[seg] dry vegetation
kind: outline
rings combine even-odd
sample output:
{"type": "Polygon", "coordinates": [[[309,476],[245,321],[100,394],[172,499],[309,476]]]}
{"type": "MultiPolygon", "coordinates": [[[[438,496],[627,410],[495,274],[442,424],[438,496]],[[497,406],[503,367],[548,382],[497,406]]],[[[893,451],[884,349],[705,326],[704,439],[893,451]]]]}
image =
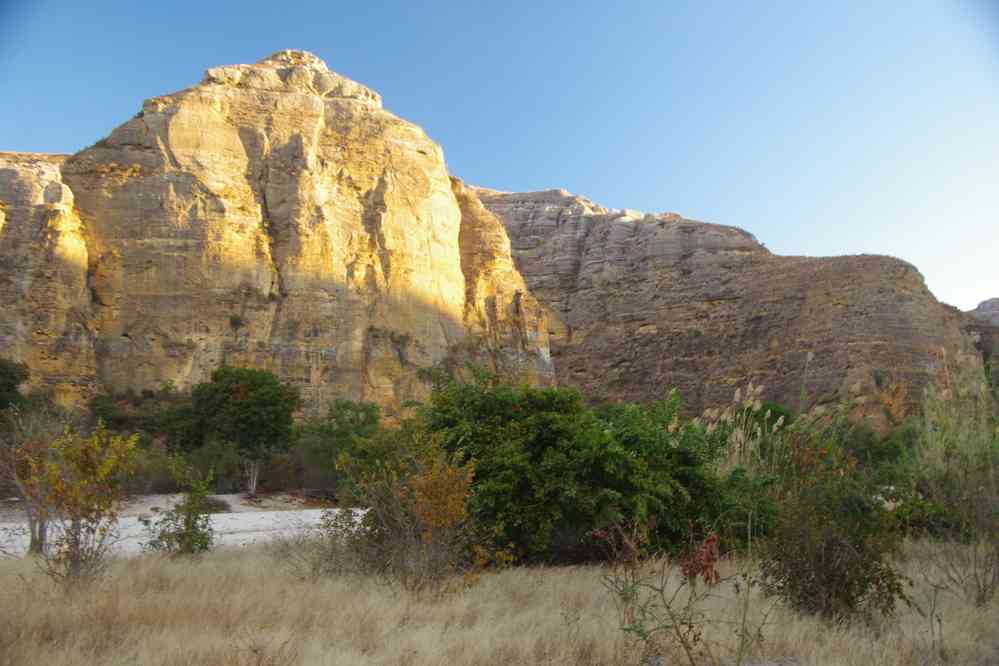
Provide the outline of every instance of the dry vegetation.
{"type": "MultiPolygon", "coordinates": [[[[25,560],[0,561],[0,664],[144,664],[256,664],[279,665],[304,664],[631,664],[652,663],[637,644],[620,630],[615,601],[600,582],[605,570],[599,567],[519,568],[485,574],[469,586],[437,599],[395,591],[370,579],[345,577],[299,578],[275,561],[273,552],[223,550],[191,561],[149,556],[115,562],[113,575],[95,587],[67,598],[25,560]]],[[[977,609],[952,593],[935,593],[921,578],[926,546],[910,547],[902,569],[915,580],[911,595],[923,611],[902,606],[895,619],[836,626],[790,611],[759,597],[751,598],[749,623],[756,623],[770,610],[752,663],[837,664],[999,664],[999,602],[977,609]],[[936,595],[935,622],[927,618],[936,595]]],[[[736,591],[724,582],[706,602],[705,638],[722,658],[735,652],[741,609],[736,591]]],[[[722,574],[736,565],[723,562],[722,574]]]]}

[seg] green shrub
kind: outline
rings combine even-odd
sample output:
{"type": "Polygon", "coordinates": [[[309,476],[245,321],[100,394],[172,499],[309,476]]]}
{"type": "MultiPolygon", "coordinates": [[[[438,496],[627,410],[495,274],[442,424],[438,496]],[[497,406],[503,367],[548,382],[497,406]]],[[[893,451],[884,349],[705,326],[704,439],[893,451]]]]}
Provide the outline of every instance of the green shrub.
{"type": "Polygon", "coordinates": [[[902,546],[902,534],[895,519],[880,498],[875,476],[861,466],[849,450],[860,438],[853,436],[844,409],[827,419],[799,420],[789,432],[785,441],[787,449],[786,464],[774,488],[775,497],[781,505],[775,523],[765,542],[761,567],[765,592],[781,598],[795,609],[836,620],[847,620],[859,615],[874,613],[892,615],[898,600],[908,601],[904,589],[905,578],[893,568],[892,559],[902,546]]]}
{"type": "Polygon", "coordinates": [[[780,597],[797,610],[839,620],[848,619],[859,613],[875,611],[888,615],[892,614],[898,599],[905,599],[904,578],[891,565],[890,558],[897,552],[901,542],[888,514],[875,500],[846,481],[827,480],[786,499],[765,548],[762,566],[765,590],[780,597]]]}
{"type": "Polygon", "coordinates": [[[721,547],[727,552],[735,551],[744,552],[751,546],[751,542],[764,538],[771,534],[780,511],[780,507],[774,495],[774,487],[778,481],[774,474],[758,473],[744,467],[737,467],[722,478],[718,485],[717,505],[713,513],[714,521],[711,525],[720,538],[721,547]]]}
{"type": "Polygon", "coordinates": [[[161,494],[178,492],[181,488],[176,479],[172,467],[172,456],[160,442],[152,442],[140,437],[140,444],[136,453],[135,471],[128,481],[128,491],[132,494],[161,494]]]}
{"type": "Polygon", "coordinates": [[[692,530],[701,530],[716,517],[718,482],[708,464],[721,450],[718,440],[710,436],[704,427],[683,418],[680,398],[675,395],[647,407],[636,405],[610,405],[594,410],[587,407],[578,391],[570,389],[542,389],[504,384],[488,373],[477,372],[472,384],[451,380],[438,382],[428,404],[419,410],[415,427],[433,433],[447,451],[464,461],[475,460],[476,470],[470,503],[470,516],[480,532],[489,536],[495,548],[508,548],[521,560],[536,562],[570,562],[600,557],[603,551],[590,535],[595,529],[624,522],[655,523],[653,539],[656,547],[667,548],[688,542],[692,530]]]}
{"type": "Polygon", "coordinates": [[[0,357],[0,410],[19,404],[23,399],[18,388],[30,378],[27,366],[22,363],[17,363],[0,357]]]}
{"type": "Polygon", "coordinates": [[[341,475],[337,470],[337,461],[341,455],[351,453],[358,441],[375,436],[380,427],[380,408],[376,404],[339,399],[331,403],[325,416],[303,422],[296,429],[295,444],[291,453],[303,470],[303,483],[309,487],[335,492],[342,481],[341,475]]]}
{"type": "Polygon", "coordinates": [[[923,421],[914,466],[914,496],[917,508],[929,507],[930,519],[922,534],[941,542],[931,554],[922,573],[932,585],[950,590],[978,606],[989,605],[999,590],[999,407],[990,387],[981,375],[975,357],[959,357],[942,369],[940,378],[927,392],[923,407],[923,421]]]}
{"type": "Polygon", "coordinates": [[[892,512],[898,527],[909,538],[928,538],[936,540],[966,540],[968,536],[962,533],[961,517],[941,502],[924,497],[919,493],[908,494],[897,503],[892,512]]]}
{"type": "Polygon", "coordinates": [[[209,440],[203,446],[187,451],[184,455],[189,464],[200,474],[204,476],[211,473],[213,478],[213,490],[217,493],[229,493],[238,492],[241,487],[244,474],[241,459],[237,451],[233,447],[214,440],[209,440]]]}
{"type": "Polygon", "coordinates": [[[212,503],[208,494],[212,483],[212,474],[200,477],[187,465],[175,459],[172,466],[177,482],[189,488],[182,500],[172,508],[164,512],[155,520],[144,518],[140,519],[151,537],[145,545],[147,550],[173,555],[195,555],[209,551],[214,543],[214,531],[211,521],[212,503]]]}
{"type": "Polygon", "coordinates": [[[474,469],[473,462],[461,463],[439,446],[439,437],[409,426],[358,444],[356,452],[341,454],[339,467],[350,481],[352,490],[367,512],[353,530],[346,530],[341,515],[327,512],[323,523],[328,531],[323,536],[324,544],[340,540],[340,550],[367,573],[372,573],[411,592],[442,592],[451,578],[462,570],[470,560],[473,533],[468,523],[468,502],[474,469]],[[383,447],[391,439],[400,444],[390,452],[383,447]]]}

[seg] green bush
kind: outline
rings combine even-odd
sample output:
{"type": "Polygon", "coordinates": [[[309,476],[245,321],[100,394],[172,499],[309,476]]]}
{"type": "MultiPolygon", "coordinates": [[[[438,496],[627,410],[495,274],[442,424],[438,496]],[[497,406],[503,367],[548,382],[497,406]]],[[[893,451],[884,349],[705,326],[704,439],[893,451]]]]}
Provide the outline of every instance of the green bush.
{"type": "Polygon", "coordinates": [[[181,489],[172,470],[172,458],[170,454],[162,443],[149,441],[144,438],[140,438],[140,444],[136,453],[135,471],[128,481],[128,492],[132,494],[154,494],[175,493],[181,489]]]}
{"type": "Polygon", "coordinates": [[[928,538],[936,540],[944,539],[951,540],[964,540],[969,537],[962,529],[961,516],[939,501],[927,498],[918,493],[907,494],[896,504],[892,513],[899,529],[910,538],[928,538]]]}
{"type": "Polygon", "coordinates": [[[17,363],[0,357],[0,410],[19,404],[23,400],[18,388],[30,378],[27,366],[22,363],[17,363]]]}
{"type": "Polygon", "coordinates": [[[999,405],[979,367],[975,357],[958,357],[942,371],[940,380],[927,391],[923,406],[923,421],[914,464],[914,488],[915,508],[927,508],[929,516],[922,534],[940,542],[931,553],[922,574],[932,585],[948,589],[978,606],[990,604],[999,591],[999,405]]]}
{"type": "Polygon", "coordinates": [[[874,613],[892,615],[898,600],[908,601],[904,589],[905,578],[893,567],[892,559],[901,549],[902,535],[897,522],[880,497],[875,473],[861,466],[850,450],[867,435],[854,436],[843,409],[830,418],[810,421],[799,420],[788,433],[785,442],[787,448],[786,463],[774,488],[774,495],[781,507],[764,545],[761,566],[765,591],[781,598],[797,610],[836,620],[847,620],[859,615],[874,613]]]}
{"type": "Polygon", "coordinates": [[[211,520],[212,509],[218,507],[208,495],[212,482],[211,474],[201,477],[185,464],[175,458],[172,467],[177,482],[189,488],[182,500],[172,508],[164,512],[156,519],[140,518],[151,538],[145,545],[147,550],[173,555],[196,555],[209,551],[214,545],[214,531],[211,520]]]}
{"type": "Polygon", "coordinates": [[[468,503],[474,467],[472,462],[461,463],[439,446],[439,438],[422,430],[405,427],[393,432],[391,437],[384,435],[360,444],[355,452],[341,455],[339,466],[351,483],[352,491],[367,510],[352,533],[345,533],[342,519],[327,511],[323,523],[333,531],[325,535],[324,541],[340,538],[351,559],[365,571],[412,592],[443,593],[448,582],[469,564],[474,531],[468,520],[468,503]],[[382,448],[390,439],[408,444],[389,453],[382,448]]]}
{"type": "Polygon", "coordinates": [[[477,372],[472,384],[449,380],[438,383],[427,405],[419,410],[415,427],[433,433],[447,451],[462,461],[474,461],[476,470],[470,503],[470,517],[483,534],[487,534],[496,548],[508,548],[520,559],[531,562],[564,562],[598,558],[604,552],[590,534],[599,528],[624,522],[655,523],[653,542],[660,549],[686,543],[693,531],[700,531],[717,517],[719,484],[708,464],[722,449],[703,427],[682,417],[682,403],[676,395],[647,407],[636,405],[611,405],[595,410],[586,406],[580,393],[571,389],[542,389],[504,384],[488,373],[477,372]]]}
{"type": "Polygon", "coordinates": [[[303,470],[303,485],[336,493],[343,480],[337,469],[337,462],[341,455],[351,453],[359,441],[374,437],[380,429],[380,409],[377,404],[338,399],[333,402],[324,416],[303,422],[297,427],[292,455],[303,470]]]}
{"type": "Polygon", "coordinates": [[[874,611],[891,615],[899,598],[904,599],[904,578],[892,567],[890,559],[902,544],[888,513],[875,501],[849,483],[828,480],[786,500],[765,547],[762,568],[766,591],[780,597],[797,610],[839,620],[848,619],[859,613],[874,611]]]}

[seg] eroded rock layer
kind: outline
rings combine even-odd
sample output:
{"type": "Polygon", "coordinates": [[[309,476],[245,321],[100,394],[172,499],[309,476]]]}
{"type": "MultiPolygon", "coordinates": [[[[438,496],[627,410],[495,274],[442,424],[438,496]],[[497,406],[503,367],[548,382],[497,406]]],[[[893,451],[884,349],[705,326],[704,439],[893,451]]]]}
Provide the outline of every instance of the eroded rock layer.
{"type": "Polygon", "coordinates": [[[113,391],[152,389],[165,381],[185,390],[223,363],[266,367],[300,386],[307,404],[319,409],[335,396],[376,401],[390,410],[425,393],[421,369],[463,360],[471,349],[538,384],[552,379],[544,313],[520,296],[524,286],[509,257],[509,244],[499,222],[463,217],[440,148],[419,128],[382,109],[378,94],[333,72],[314,55],[287,50],[255,64],[210,69],[199,86],[145,101],[141,112],[101,142],[65,160],[38,160],[39,166],[0,173],[6,221],[0,229],[2,289],[34,299],[0,316],[7,355],[25,359],[45,382],[99,385],[113,391]],[[48,348],[71,345],[80,360],[50,370],[31,362],[48,348]],[[46,229],[46,245],[17,249],[46,229]],[[44,278],[44,292],[33,286],[44,278]]]}
{"type": "Polygon", "coordinates": [[[893,384],[903,385],[909,401],[916,401],[945,354],[971,351],[969,338],[961,329],[962,315],[936,301],[913,265],[883,255],[818,258],[775,256],[741,229],[688,220],[674,214],[651,215],[607,209],[561,190],[516,194],[477,189],[481,201],[503,221],[511,238],[514,259],[531,292],[554,311],[552,352],[559,382],[583,387],[589,394],[608,399],[649,400],[676,386],[694,410],[730,403],[734,389],[752,382],[765,386],[766,397],[794,407],[865,395],[872,415],[881,418],[878,398],[893,384]]]}

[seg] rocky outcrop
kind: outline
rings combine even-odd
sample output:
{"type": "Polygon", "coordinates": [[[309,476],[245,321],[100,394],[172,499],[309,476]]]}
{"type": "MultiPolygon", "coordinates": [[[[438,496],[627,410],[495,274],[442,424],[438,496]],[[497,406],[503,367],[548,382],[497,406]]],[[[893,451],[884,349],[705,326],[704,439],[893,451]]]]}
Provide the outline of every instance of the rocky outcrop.
{"type": "Polygon", "coordinates": [[[968,314],[975,318],[985,322],[994,326],[999,326],[999,298],[993,298],[981,302],[974,310],[968,311],[968,314]]]}
{"type": "Polygon", "coordinates": [[[970,341],[961,329],[961,316],[935,301],[916,268],[900,260],[879,256],[816,258],[775,256],[742,229],[688,220],[674,214],[647,215],[627,210],[610,210],[562,190],[531,193],[509,193],[477,189],[481,201],[503,221],[511,238],[514,259],[531,292],[554,311],[552,353],[559,382],[583,387],[589,394],[606,399],[646,400],[660,396],[670,387],[678,387],[693,409],[730,403],[734,389],[752,382],[765,386],[766,397],[794,407],[864,395],[872,416],[883,416],[877,399],[893,384],[902,385],[913,403],[945,354],[970,350],[970,341]]]}
{"type": "Polygon", "coordinates": [[[184,391],[223,363],[266,367],[301,387],[307,405],[318,409],[335,397],[373,400],[392,411],[427,391],[420,370],[469,358],[469,348],[542,384],[552,378],[544,314],[522,299],[523,283],[512,264],[502,226],[457,200],[440,149],[421,129],[383,110],[378,94],[331,71],[312,54],[286,50],[255,64],[209,69],[199,86],[146,101],[138,114],[99,143],[63,161],[40,159],[34,179],[0,173],[0,197],[9,209],[0,236],[4,249],[48,228],[50,249],[6,250],[0,273],[10,293],[30,294],[34,302],[0,316],[8,346],[48,383],[55,375],[31,362],[39,340],[71,339],[82,360],[52,369],[80,386],[99,385],[113,391],[143,390],[169,381],[184,391]],[[22,277],[21,258],[43,265],[41,252],[58,255],[67,268],[45,265],[46,292],[22,277]]]}
{"type": "Polygon", "coordinates": [[[965,330],[969,335],[980,352],[985,363],[992,367],[993,377],[999,369],[999,298],[995,298],[984,301],[975,309],[965,313],[965,330]]]}

